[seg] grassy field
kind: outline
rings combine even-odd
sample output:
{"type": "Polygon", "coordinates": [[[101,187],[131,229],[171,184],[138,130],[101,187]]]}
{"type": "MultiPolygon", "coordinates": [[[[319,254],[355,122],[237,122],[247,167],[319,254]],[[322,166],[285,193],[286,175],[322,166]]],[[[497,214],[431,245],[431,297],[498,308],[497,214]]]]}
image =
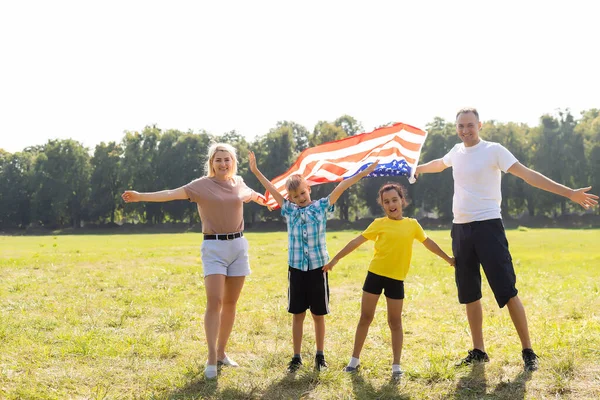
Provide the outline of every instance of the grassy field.
{"type": "MultiPolygon", "coordinates": [[[[471,345],[463,307],[458,304],[452,269],[417,243],[406,285],[404,316],[405,341],[402,362],[405,375],[397,385],[390,382],[391,351],[383,298],[380,303],[361,358],[363,369],[356,377],[341,372],[351,353],[354,331],[359,315],[361,288],[373,247],[369,242],[342,261],[330,276],[332,314],[327,317],[326,354],[330,369],[319,374],[313,371],[314,338],[312,321],[307,318],[303,351],[306,366],[294,377],[284,371],[291,355],[291,319],[286,310],[286,233],[249,233],[253,271],[243,290],[228,353],[242,365],[239,369],[223,368],[217,381],[205,381],[202,375],[206,354],[203,330],[204,288],[199,252],[200,234],[177,234],[82,236],[0,237],[0,399],[194,399],[198,398],[265,399],[311,398],[406,399],[600,399],[600,230],[510,230],[508,234],[516,270],[521,299],[527,309],[534,346],[541,358],[540,370],[530,375],[523,372],[519,343],[507,311],[498,309],[487,284],[484,284],[484,332],[491,363],[473,368],[455,368],[453,364],[471,345]]],[[[328,248],[332,254],[360,232],[329,232],[328,248]]],[[[428,232],[445,250],[451,251],[448,231],[428,232]]]]}

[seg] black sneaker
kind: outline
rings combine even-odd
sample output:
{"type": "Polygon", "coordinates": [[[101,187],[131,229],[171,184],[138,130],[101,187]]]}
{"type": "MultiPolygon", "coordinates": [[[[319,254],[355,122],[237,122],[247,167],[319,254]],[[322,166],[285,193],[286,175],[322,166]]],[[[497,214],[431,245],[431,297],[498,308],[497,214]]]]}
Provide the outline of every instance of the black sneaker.
{"type": "Polygon", "coordinates": [[[293,357],[289,363],[288,366],[287,371],[290,373],[294,373],[302,366],[302,362],[301,358],[297,357],[293,357]]]}
{"type": "Polygon", "coordinates": [[[474,363],[481,362],[489,362],[489,358],[486,352],[484,352],[478,349],[468,350],[468,356],[456,363],[455,366],[459,366],[470,365],[474,363]]]}
{"type": "Polygon", "coordinates": [[[323,354],[317,354],[315,357],[315,368],[317,371],[321,371],[328,368],[328,365],[323,354]]]}
{"type": "Polygon", "coordinates": [[[532,349],[526,349],[522,350],[522,356],[524,363],[524,370],[527,371],[535,371],[537,370],[539,366],[538,357],[534,352],[532,349]]]}

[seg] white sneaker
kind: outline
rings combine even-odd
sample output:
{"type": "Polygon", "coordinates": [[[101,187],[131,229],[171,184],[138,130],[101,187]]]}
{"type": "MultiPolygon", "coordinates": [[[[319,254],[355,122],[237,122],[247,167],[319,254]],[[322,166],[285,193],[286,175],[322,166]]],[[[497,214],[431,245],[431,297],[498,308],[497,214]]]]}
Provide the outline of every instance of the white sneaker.
{"type": "Polygon", "coordinates": [[[204,371],[204,375],[206,379],[215,379],[217,376],[217,366],[215,365],[209,365],[207,364],[204,371]]]}
{"type": "Polygon", "coordinates": [[[239,365],[238,363],[231,359],[226,355],[223,359],[218,361],[217,365],[222,366],[222,365],[234,367],[239,367],[239,365]]]}

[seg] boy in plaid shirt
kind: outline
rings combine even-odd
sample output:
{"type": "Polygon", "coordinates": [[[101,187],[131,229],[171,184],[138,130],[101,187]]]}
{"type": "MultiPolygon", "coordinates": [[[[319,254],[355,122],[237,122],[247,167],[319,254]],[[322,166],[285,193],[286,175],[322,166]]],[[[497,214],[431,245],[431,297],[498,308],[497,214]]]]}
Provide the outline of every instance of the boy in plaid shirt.
{"type": "Polygon", "coordinates": [[[330,261],[326,246],[326,226],[327,214],[333,211],[335,203],[346,189],[376,169],[378,163],[374,163],[366,169],[350,178],[340,182],[328,197],[313,201],[310,197],[310,187],[300,174],[291,175],[286,182],[286,188],[289,200],[284,199],[274,186],[258,169],[254,152],[249,152],[250,169],[281,207],[281,214],[286,218],[288,235],[288,312],[293,314],[292,326],[294,355],[288,366],[288,372],[295,373],[302,364],[301,351],[303,324],[306,314],[306,310],[310,309],[314,321],[316,346],[315,369],[319,371],[328,367],[324,355],[325,315],[329,313],[329,298],[328,275],[322,268],[330,261]]]}

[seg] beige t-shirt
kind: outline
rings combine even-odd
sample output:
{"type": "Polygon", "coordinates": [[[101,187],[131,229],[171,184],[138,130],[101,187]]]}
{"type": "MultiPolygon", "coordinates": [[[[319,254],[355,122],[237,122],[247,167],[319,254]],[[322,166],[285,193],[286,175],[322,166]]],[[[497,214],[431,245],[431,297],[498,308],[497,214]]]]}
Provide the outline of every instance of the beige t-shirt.
{"type": "Polygon", "coordinates": [[[242,177],[236,176],[234,180],[226,181],[220,181],[214,178],[204,176],[189,183],[183,187],[190,201],[197,203],[199,213],[202,224],[202,229],[203,233],[212,234],[221,234],[232,233],[243,231],[244,227],[243,212],[243,202],[248,202],[256,198],[257,194],[244,183],[242,177]]]}

